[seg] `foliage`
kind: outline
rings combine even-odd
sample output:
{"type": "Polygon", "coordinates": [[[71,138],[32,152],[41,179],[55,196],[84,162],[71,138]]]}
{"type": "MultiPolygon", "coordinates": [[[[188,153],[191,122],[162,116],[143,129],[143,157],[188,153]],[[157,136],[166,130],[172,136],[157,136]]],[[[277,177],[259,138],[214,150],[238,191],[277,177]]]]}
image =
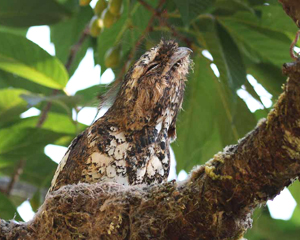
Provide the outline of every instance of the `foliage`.
{"type": "MultiPolygon", "coordinates": [[[[190,74],[183,108],[177,124],[178,138],[172,146],[175,152],[178,172],[182,169],[188,171],[197,164],[202,164],[224,147],[234,143],[252,129],[260,118],[266,116],[268,111],[262,109],[252,113],[245,103],[237,94],[237,90],[242,88],[258,101],[262,103],[261,98],[247,79],[247,74],[251,74],[276,99],[281,92],[280,88],[285,79],[281,74],[281,64],[290,61],[289,47],[297,28],[285,14],[277,1],[247,0],[187,0],[149,1],[127,0],[106,4],[99,11],[99,3],[95,14],[90,6],[80,6],[76,0],[45,0],[42,4],[35,0],[4,0],[0,4],[0,177],[11,177],[21,157],[26,163],[19,181],[35,186],[36,191],[31,202],[35,210],[40,203],[41,190],[48,187],[56,166],[44,152],[44,147],[50,143],[66,146],[85,126],[72,119],[72,110],[88,106],[95,106],[96,98],[106,90],[105,86],[95,86],[79,91],[73,96],[69,96],[64,90],[69,79],[74,73],[89,47],[94,50],[95,64],[99,64],[103,73],[107,67],[113,66],[113,71],[117,79],[124,75],[130,64],[142,54],[145,50],[159,42],[161,38],[176,39],[180,46],[187,46],[193,49],[194,71],[190,74]],[[56,56],[52,56],[24,37],[29,26],[50,25],[51,33],[51,41],[55,44],[56,56]],[[50,101],[52,104],[46,119],[38,129],[36,126],[41,116],[21,118],[20,114],[33,106],[42,110],[50,101]],[[98,29],[90,36],[84,35],[87,26],[92,19],[97,19],[98,29]],[[110,8],[114,9],[108,21],[104,15],[110,8]],[[212,55],[213,60],[207,58],[202,54],[205,49],[212,55]],[[75,43],[81,43],[77,52],[70,51],[75,43]],[[213,63],[217,66],[220,76],[216,75],[211,68],[213,63]],[[114,59],[107,59],[112,49],[119,52],[114,54],[114,59]],[[70,66],[67,65],[70,55],[73,59],[70,66]],[[156,8],[160,3],[162,8],[156,8]]],[[[256,224],[249,234],[249,239],[280,239],[285,231],[289,231],[290,239],[297,239],[296,227],[300,225],[298,208],[290,222],[281,223],[271,219],[265,210],[258,219],[261,225],[256,224]],[[272,228],[272,237],[264,233],[268,228],[272,228]]],[[[26,198],[16,200],[19,196],[0,194],[0,217],[8,219],[14,217],[15,207],[26,198]],[[8,206],[2,212],[3,205],[8,206]]],[[[300,197],[292,185],[292,193],[300,204],[300,197]]]]}

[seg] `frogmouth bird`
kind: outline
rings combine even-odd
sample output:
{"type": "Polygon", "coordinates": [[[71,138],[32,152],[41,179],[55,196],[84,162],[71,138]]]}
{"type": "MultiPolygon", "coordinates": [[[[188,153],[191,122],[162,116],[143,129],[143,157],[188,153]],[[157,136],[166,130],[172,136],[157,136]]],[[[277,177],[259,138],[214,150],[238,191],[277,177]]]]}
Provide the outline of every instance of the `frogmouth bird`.
{"type": "Polygon", "coordinates": [[[122,81],[121,86],[114,102],[107,112],[73,140],[58,167],[53,178],[50,191],[56,190],[64,185],[82,182],[90,183],[99,182],[114,182],[124,185],[129,185],[161,183],[167,180],[170,167],[170,154],[169,145],[176,137],[176,120],[178,113],[181,108],[185,89],[185,83],[191,61],[189,56],[191,52],[190,48],[180,47],[173,41],[162,41],[157,45],[144,54],[140,58],[129,70],[122,81]]]}

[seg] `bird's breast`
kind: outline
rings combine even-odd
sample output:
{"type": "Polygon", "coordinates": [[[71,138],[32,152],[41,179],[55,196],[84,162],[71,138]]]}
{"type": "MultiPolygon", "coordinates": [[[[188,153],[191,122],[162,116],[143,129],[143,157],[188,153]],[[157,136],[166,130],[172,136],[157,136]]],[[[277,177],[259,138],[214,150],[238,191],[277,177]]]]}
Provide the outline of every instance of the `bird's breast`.
{"type": "Polygon", "coordinates": [[[161,182],[167,179],[169,170],[169,143],[167,131],[167,123],[161,122],[155,126],[149,127],[145,127],[141,130],[129,132],[123,131],[117,126],[102,124],[97,126],[91,127],[88,133],[88,142],[90,155],[86,161],[86,165],[82,172],[82,179],[86,182],[94,182],[105,181],[116,182],[125,185],[134,185],[144,183],[161,182]]]}

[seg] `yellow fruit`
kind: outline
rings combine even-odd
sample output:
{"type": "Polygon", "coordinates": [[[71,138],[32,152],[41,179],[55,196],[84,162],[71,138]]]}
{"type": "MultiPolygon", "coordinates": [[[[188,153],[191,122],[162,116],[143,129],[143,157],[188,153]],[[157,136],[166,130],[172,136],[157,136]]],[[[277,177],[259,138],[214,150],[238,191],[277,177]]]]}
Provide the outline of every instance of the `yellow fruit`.
{"type": "Polygon", "coordinates": [[[81,6],[85,6],[90,5],[88,4],[92,1],[90,0],[79,0],[79,5],[81,6]]]}
{"type": "Polygon", "coordinates": [[[116,17],[111,13],[109,13],[111,12],[107,10],[109,9],[105,9],[102,13],[101,17],[103,20],[104,27],[107,28],[111,27],[114,22],[116,21],[116,17]]]}
{"type": "Polygon", "coordinates": [[[104,58],[105,62],[105,66],[108,68],[113,68],[119,65],[120,60],[121,56],[121,51],[120,47],[111,47],[106,53],[104,58]]]}
{"type": "Polygon", "coordinates": [[[91,19],[90,24],[90,35],[94,37],[97,37],[100,33],[102,29],[103,25],[102,19],[101,19],[96,16],[95,16],[91,19]]]}
{"type": "Polygon", "coordinates": [[[122,0],[110,0],[109,3],[108,8],[111,13],[116,16],[122,15],[121,14],[123,10],[123,7],[122,0]]]}
{"type": "Polygon", "coordinates": [[[108,5],[106,0],[98,0],[98,1],[94,9],[95,16],[96,15],[100,17],[102,13],[104,10],[105,9],[107,8],[107,4],[108,5]]]}

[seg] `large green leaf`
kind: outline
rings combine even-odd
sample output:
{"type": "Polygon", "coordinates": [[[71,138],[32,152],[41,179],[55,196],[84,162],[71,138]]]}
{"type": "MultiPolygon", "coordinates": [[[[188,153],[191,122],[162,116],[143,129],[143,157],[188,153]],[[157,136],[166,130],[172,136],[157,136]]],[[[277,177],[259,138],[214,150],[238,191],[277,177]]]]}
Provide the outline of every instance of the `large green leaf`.
{"type": "Polygon", "coordinates": [[[248,2],[248,4],[252,6],[263,5],[268,5],[266,6],[273,5],[279,5],[279,2],[278,1],[270,0],[242,0],[240,1],[248,2]]]}
{"type": "Polygon", "coordinates": [[[27,102],[30,107],[35,106],[43,102],[50,102],[56,105],[61,107],[67,115],[72,116],[72,108],[76,107],[76,104],[79,103],[79,99],[80,100],[78,96],[68,96],[63,94],[52,96],[54,95],[49,96],[45,96],[41,94],[35,94],[32,93],[28,94],[22,94],[21,97],[27,102]]]}
{"type": "Polygon", "coordinates": [[[189,78],[185,99],[183,107],[184,111],[180,113],[177,125],[178,139],[172,146],[175,152],[177,163],[178,171],[182,169],[189,170],[196,164],[200,164],[205,162],[224,147],[230,144],[236,143],[237,140],[242,137],[255,126],[256,122],[255,116],[251,113],[243,101],[239,97],[234,97],[228,87],[221,83],[210,68],[210,62],[199,54],[194,57],[195,66],[194,73],[189,78]]]}
{"type": "Polygon", "coordinates": [[[282,91],[281,86],[285,83],[286,79],[286,78],[282,73],[281,68],[271,64],[267,63],[262,63],[258,64],[253,64],[249,65],[247,70],[249,74],[253,75],[258,81],[258,82],[262,84],[265,89],[272,94],[274,99],[276,99],[282,91]]]}
{"type": "Polygon", "coordinates": [[[300,184],[299,180],[296,180],[293,184],[289,186],[289,190],[293,196],[297,203],[297,205],[292,216],[291,220],[294,224],[298,224],[300,227],[300,190],[300,184]]]}
{"type": "MultiPolygon", "coordinates": [[[[73,138],[80,132],[86,128],[87,126],[83,124],[74,122],[71,118],[66,115],[57,113],[49,112],[45,121],[42,126],[42,129],[44,129],[52,131],[60,134],[69,135],[73,137],[73,138]]],[[[4,124],[1,128],[2,129],[13,127],[17,128],[21,130],[25,128],[34,128],[39,120],[39,116],[34,116],[32,117],[25,118],[23,119],[19,119],[11,122],[7,122],[5,126],[4,124]]]]}
{"type": "Polygon", "coordinates": [[[0,71],[0,89],[3,88],[21,88],[27,90],[31,92],[38,93],[42,93],[46,95],[50,95],[52,93],[53,89],[49,88],[26,79],[16,75],[12,73],[1,70],[0,71]]]}
{"type": "MultiPolygon", "coordinates": [[[[66,63],[72,47],[74,45],[77,43],[81,35],[87,24],[93,16],[93,12],[90,6],[85,7],[80,7],[78,11],[69,19],[52,26],[51,27],[51,41],[55,44],[56,56],[58,58],[64,63],[66,63]]],[[[88,48],[91,44],[89,38],[83,42],[77,53],[69,71],[70,77],[74,73],[83,57],[84,57],[88,48]]]]}
{"type": "Polygon", "coordinates": [[[21,89],[0,89],[0,119],[1,123],[9,121],[14,118],[18,117],[21,113],[27,110],[27,102],[23,100],[20,96],[22,94],[27,94],[29,93],[25,90],[21,89]]]}
{"type": "Polygon", "coordinates": [[[19,221],[22,220],[22,219],[18,213],[16,208],[13,204],[8,197],[1,193],[0,194],[0,218],[5,220],[9,220],[14,219],[19,221]]]}
{"type": "Polygon", "coordinates": [[[56,140],[66,135],[66,134],[59,133],[45,129],[28,127],[29,128],[23,128],[22,126],[14,125],[7,128],[0,129],[0,161],[5,158],[12,159],[19,159],[22,157],[28,157],[34,155],[39,149],[43,149],[46,145],[52,143],[56,140]]]}
{"type": "MultiPolygon", "coordinates": [[[[57,167],[57,164],[50,159],[43,151],[41,151],[37,152],[28,158],[25,163],[22,175],[20,176],[20,180],[31,184],[40,187],[49,187],[53,176],[55,171],[57,167]]],[[[7,169],[6,174],[8,171],[7,169]]]]}
{"type": "Polygon", "coordinates": [[[217,22],[209,19],[205,19],[204,21],[198,21],[198,25],[196,29],[198,31],[200,40],[205,46],[212,55],[220,73],[220,77],[223,83],[229,86],[233,92],[239,88],[246,80],[246,71],[241,54],[237,46],[228,32],[217,22]]]}
{"type": "Polygon", "coordinates": [[[211,158],[214,154],[222,149],[222,145],[217,128],[216,118],[217,93],[215,90],[215,84],[214,82],[216,78],[210,69],[209,64],[204,58],[197,55],[194,59],[195,65],[194,74],[189,77],[186,94],[183,107],[184,111],[180,113],[177,125],[177,133],[178,139],[171,145],[175,153],[178,172],[182,169],[189,170],[197,164],[203,163],[211,158]]]}
{"type": "Polygon", "coordinates": [[[245,1],[241,0],[216,0],[216,2],[214,6],[217,9],[213,12],[215,16],[216,15],[231,15],[238,11],[248,11],[253,14],[255,14],[255,10],[248,5],[245,1]]]}
{"type": "Polygon", "coordinates": [[[80,105],[83,106],[90,106],[94,107],[98,105],[99,105],[99,100],[96,98],[104,94],[109,88],[109,86],[107,85],[101,84],[99,85],[95,85],[88,88],[77,91],[75,95],[76,96],[80,97],[80,105]]]}
{"type": "Polygon", "coordinates": [[[261,17],[259,21],[260,26],[265,28],[270,29],[284,33],[285,33],[293,38],[298,29],[297,28],[292,19],[288,16],[287,16],[283,10],[281,5],[270,5],[268,6],[264,5],[262,6],[256,7],[256,9],[261,11],[261,17]]]}
{"type": "Polygon", "coordinates": [[[0,175],[11,176],[15,168],[15,164],[21,159],[25,159],[25,165],[20,180],[41,187],[48,186],[57,165],[48,157],[44,153],[44,147],[48,144],[61,144],[65,146],[68,146],[73,138],[81,131],[87,127],[85,125],[73,122],[71,119],[64,115],[49,112],[47,117],[41,129],[34,128],[39,118],[40,117],[31,117],[14,121],[9,125],[4,126],[0,130],[0,137],[2,140],[0,143],[0,175]]]}
{"type": "Polygon", "coordinates": [[[17,27],[27,27],[35,25],[48,25],[62,20],[70,17],[71,13],[65,8],[54,0],[42,0],[44,1],[36,0],[25,0],[27,1],[19,0],[2,0],[0,3],[0,24],[3,25],[17,27]]]}
{"type": "Polygon", "coordinates": [[[0,31],[7,32],[19,35],[25,37],[26,37],[26,36],[28,29],[29,28],[17,28],[9,27],[1,25],[0,26],[0,31]]]}
{"type": "Polygon", "coordinates": [[[272,219],[269,213],[266,208],[262,209],[256,209],[254,216],[253,228],[249,230],[245,236],[245,238],[253,240],[281,240],[285,239],[294,240],[299,240],[300,230],[299,226],[291,221],[280,220],[272,219]]]}
{"type": "Polygon", "coordinates": [[[184,22],[186,25],[192,20],[200,14],[206,12],[211,7],[212,7],[215,2],[215,0],[186,0],[184,1],[180,0],[172,0],[175,2],[178,9],[184,22]]]}
{"type": "Polygon", "coordinates": [[[270,27],[261,25],[260,21],[254,16],[246,12],[241,12],[233,17],[220,17],[218,18],[222,24],[233,37],[240,48],[247,55],[251,58],[258,63],[261,62],[268,62],[276,65],[280,67],[285,62],[289,62],[290,60],[289,49],[291,41],[284,32],[282,32],[275,30],[270,27]]]}
{"type": "Polygon", "coordinates": [[[63,89],[68,81],[68,75],[64,67],[59,60],[52,56],[35,44],[23,37],[16,35],[10,33],[0,32],[0,69],[10,72],[42,85],[52,88],[63,89]]]}
{"type": "Polygon", "coordinates": [[[39,187],[38,189],[34,194],[30,200],[30,204],[32,208],[33,211],[36,212],[37,212],[38,209],[42,203],[41,191],[39,187]]]}

